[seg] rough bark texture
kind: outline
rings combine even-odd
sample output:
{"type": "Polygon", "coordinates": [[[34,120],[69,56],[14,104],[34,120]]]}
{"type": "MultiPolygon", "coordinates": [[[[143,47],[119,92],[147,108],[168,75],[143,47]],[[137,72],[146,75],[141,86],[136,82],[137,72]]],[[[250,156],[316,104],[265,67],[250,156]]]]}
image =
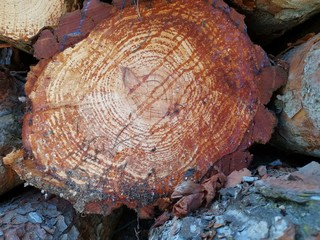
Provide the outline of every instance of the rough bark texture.
{"type": "Polygon", "coordinates": [[[123,204],[131,208],[137,208],[154,203],[157,199],[171,194],[175,186],[187,178],[197,182],[203,180],[215,165],[225,173],[248,165],[251,157],[246,149],[255,142],[265,143],[270,137],[276,119],[264,106],[268,101],[274,89],[285,82],[281,70],[271,66],[266,55],[261,48],[252,44],[244,30],[243,17],[218,0],[213,7],[205,1],[177,1],[139,2],[138,7],[129,7],[115,13],[96,27],[86,39],[48,60],[43,60],[29,72],[26,91],[33,109],[24,118],[23,139],[26,151],[25,160],[16,162],[13,167],[23,179],[42,189],[60,194],[74,203],[77,210],[88,212],[107,213],[123,204]]]}
{"type": "Polygon", "coordinates": [[[45,0],[41,1],[35,0],[2,0],[0,3],[0,39],[11,43],[15,46],[25,51],[30,53],[32,52],[31,39],[36,36],[41,29],[45,27],[49,27],[57,25],[61,16],[63,16],[66,12],[71,11],[79,7],[78,4],[82,1],[74,0],[45,0]]]}
{"type": "Polygon", "coordinates": [[[320,157],[320,141],[319,137],[320,133],[320,70],[319,66],[320,62],[320,33],[302,45],[291,50],[282,58],[289,62],[290,66],[288,82],[283,91],[276,102],[278,108],[283,111],[279,115],[279,125],[273,139],[274,144],[289,149],[294,152],[320,157]]]}
{"type": "Polygon", "coordinates": [[[110,4],[103,3],[98,0],[88,0],[84,2],[82,10],[77,10],[67,14],[60,19],[58,26],[53,29],[49,29],[43,30],[40,34],[38,39],[34,45],[34,56],[39,59],[46,59],[50,58],[55,54],[62,51],[68,47],[73,45],[88,36],[89,32],[101,21],[106,18],[111,14],[114,9],[110,4]]]}
{"type": "Polygon", "coordinates": [[[121,214],[120,210],[107,217],[103,217],[98,215],[84,216],[78,215],[69,202],[56,196],[44,193],[43,195],[39,191],[31,190],[7,202],[0,203],[0,240],[15,239],[49,240],[62,239],[69,240],[108,239],[112,232],[109,230],[114,228],[121,214]]]}
{"type": "Polygon", "coordinates": [[[22,105],[23,104],[19,103],[18,97],[20,92],[19,89],[18,84],[15,79],[0,71],[0,195],[9,190],[22,181],[18,177],[10,167],[3,165],[3,157],[7,154],[11,152],[15,148],[19,148],[22,146],[21,135],[21,131],[22,123],[21,125],[22,115],[22,105]]]}
{"type": "Polygon", "coordinates": [[[316,0],[293,0],[289,1],[285,0],[272,0],[274,1],[266,0],[231,0],[232,3],[236,5],[240,10],[246,14],[247,18],[247,22],[252,33],[261,39],[263,39],[265,45],[273,39],[282,35],[289,29],[305,21],[314,15],[320,12],[320,1],[316,0]]]}

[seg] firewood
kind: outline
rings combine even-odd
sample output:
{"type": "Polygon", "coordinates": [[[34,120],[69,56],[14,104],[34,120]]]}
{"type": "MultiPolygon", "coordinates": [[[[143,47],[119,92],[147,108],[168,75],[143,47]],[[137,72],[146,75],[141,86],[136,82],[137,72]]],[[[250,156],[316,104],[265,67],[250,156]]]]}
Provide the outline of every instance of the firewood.
{"type": "Polygon", "coordinates": [[[107,214],[123,204],[136,209],[152,204],[159,198],[170,196],[176,186],[187,179],[200,183],[210,176],[211,171],[216,168],[226,174],[236,169],[241,169],[249,164],[251,157],[247,150],[254,142],[264,143],[268,141],[276,121],[272,113],[265,108],[274,90],[286,81],[283,69],[272,66],[263,50],[251,42],[245,31],[243,17],[221,1],[216,1],[214,6],[203,0],[178,1],[139,1],[139,5],[126,7],[117,11],[97,26],[86,39],[49,59],[40,61],[29,73],[26,90],[32,109],[25,116],[23,130],[23,142],[26,150],[24,160],[12,163],[15,170],[25,180],[35,186],[60,195],[74,203],[77,211],[107,214]]]}
{"type": "Polygon", "coordinates": [[[283,59],[289,62],[290,67],[288,81],[281,94],[275,102],[279,112],[279,125],[273,139],[274,145],[296,152],[313,156],[320,157],[320,141],[319,137],[320,131],[320,111],[319,107],[320,93],[319,83],[320,79],[320,71],[319,67],[320,61],[320,34],[317,34],[306,42],[298,47],[291,49],[288,53],[283,56],[283,59]]]}
{"type": "Polygon", "coordinates": [[[3,157],[10,152],[16,148],[20,148],[22,146],[21,135],[21,124],[19,121],[22,117],[22,106],[18,99],[19,95],[19,91],[14,79],[6,74],[0,71],[0,195],[22,182],[12,169],[8,166],[3,166],[3,157]]]}
{"type": "Polygon", "coordinates": [[[33,50],[31,46],[32,42],[32,38],[36,36],[41,29],[45,27],[52,27],[58,25],[60,17],[71,11],[79,8],[81,1],[79,0],[54,0],[32,1],[20,0],[16,1],[6,0],[2,0],[0,3],[0,39],[9,42],[16,47],[32,54],[33,50]]]}
{"type": "Polygon", "coordinates": [[[274,1],[266,0],[231,0],[232,3],[244,13],[246,14],[248,26],[253,34],[260,39],[263,39],[264,44],[270,43],[270,41],[282,35],[287,31],[292,28],[304,22],[316,14],[320,12],[320,2],[317,0],[297,0],[293,1],[281,0],[274,1]]]}

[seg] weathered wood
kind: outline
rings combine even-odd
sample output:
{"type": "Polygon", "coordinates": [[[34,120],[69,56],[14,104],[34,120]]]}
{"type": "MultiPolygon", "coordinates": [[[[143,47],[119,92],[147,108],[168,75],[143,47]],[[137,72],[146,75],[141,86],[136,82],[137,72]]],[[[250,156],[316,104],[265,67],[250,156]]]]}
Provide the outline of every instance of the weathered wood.
{"type": "Polygon", "coordinates": [[[320,12],[320,1],[316,0],[296,0],[292,1],[282,0],[272,0],[274,1],[266,0],[231,0],[237,9],[246,14],[247,22],[249,28],[252,34],[256,36],[257,38],[262,39],[264,44],[270,43],[271,40],[284,34],[288,30],[307,20],[314,15],[320,12]]]}
{"type": "Polygon", "coordinates": [[[251,42],[244,29],[243,18],[220,0],[213,6],[202,0],[190,1],[152,1],[139,1],[139,5],[125,8],[116,12],[96,27],[86,39],[50,59],[41,61],[29,72],[26,91],[33,108],[24,118],[23,137],[26,159],[12,163],[14,168],[23,179],[50,192],[57,193],[73,202],[76,210],[107,214],[124,203],[130,208],[138,208],[154,203],[158,198],[169,196],[177,185],[187,178],[199,183],[210,175],[214,165],[226,174],[235,169],[240,169],[249,164],[251,156],[246,149],[255,142],[265,143],[270,137],[275,121],[274,116],[264,107],[274,90],[285,81],[281,69],[271,66],[263,50],[251,42]]]}
{"type": "Polygon", "coordinates": [[[114,212],[112,215],[105,217],[97,215],[90,215],[84,216],[77,214],[68,201],[53,195],[43,192],[42,194],[37,190],[30,190],[7,202],[0,203],[0,239],[44,239],[48,240],[63,239],[76,239],[80,240],[95,239],[109,239],[121,215],[121,211],[114,212]]]}
{"type": "Polygon", "coordinates": [[[320,99],[320,70],[319,66],[320,62],[320,34],[316,35],[300,46],[293,49],[283,56],[283,59],[289,62],[290,68],[288,81],[281,95],[279,95],[276,104],[279,110],[282,111],[279,115],[279,125],[273,139],[273,143],[278,146],[296,152],[313,156],[320,157],[320,107],[319,103],[320,99]]]}
{"type": "Polygon", "coordinates": [[[17,84],[13,78],[2,72],[0,72],[0,195],[9,190],[21,182],[21,181],[12,169],[8,166],[4,166],[2,161],[4,156],[9,153],[15,148],[19,148],[22,146],[21,135],[21,130],[22,124],[18,121],[22,119],[22,104],[18,101],[19,94],[19,90],[17,84]]]}
{"type": "Polygon", "coordinates": [[[41,1],[33,0],[2,0],[0,3],[0,39],[10,43],[16,47],[32,54],[33,50],[31,46],[32,42],[32,38],[36,36],[39,32],[39,31],[45,27],[50,27],[58,25],[60,17],[66,13],[77,9],[82,1],[78,0],[45,0],[41,1]]]}
{"type": "Polygon", "coordinates": [[[62,51],[67,48],[77,43],[83,39],[88,36],[89,32],[99,23],[104,19],[108,18],[114,9],[110,4],[103,3],[98,0],[87,0],[83,2],[83,6],[81,10],[79,9],[70,13],[68,13],[61,18],[58,25],[53,29],[46,29],[41,32],[36,42],[33,46],[34,50],[34,56],[39,59],[46,59],[50,58],[55,54],[62,51]]]}

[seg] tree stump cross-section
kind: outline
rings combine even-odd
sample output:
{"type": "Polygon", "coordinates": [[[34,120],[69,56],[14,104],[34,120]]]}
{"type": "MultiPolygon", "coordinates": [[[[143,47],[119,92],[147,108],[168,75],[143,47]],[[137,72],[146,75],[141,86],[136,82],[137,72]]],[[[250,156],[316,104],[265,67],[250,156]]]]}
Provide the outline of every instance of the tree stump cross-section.
{"type": "Polygon", "coordinates": [[[24,118],[23,138],[26,155],[24,160],[15,163],[13,167],[23,179],[40,188],[59,194],[73,202],[77,210],[82,211],[108,214],[114,209],[124,204],[131,208],[139,208],[154,203],[157,199],[170,195],[176,185],[185,179],[186,173],[193,172],[193,181],[200,181],[215,164],[226,173],[249,164],[242,158],[251,156],[245,150],[255,141],[266,142],[270,137],[275,119],[264,107],[273,92],[283,81],[260,47],[252,44],[244,30],[243,18],[219,0],[214,7],[202,0],[192,1],[177,1],[139,2],[138,6],[119,10],[95,27],[86,39],[47,60],[43,60],[29,72],[26,92],[33,108],[24,118]]]}

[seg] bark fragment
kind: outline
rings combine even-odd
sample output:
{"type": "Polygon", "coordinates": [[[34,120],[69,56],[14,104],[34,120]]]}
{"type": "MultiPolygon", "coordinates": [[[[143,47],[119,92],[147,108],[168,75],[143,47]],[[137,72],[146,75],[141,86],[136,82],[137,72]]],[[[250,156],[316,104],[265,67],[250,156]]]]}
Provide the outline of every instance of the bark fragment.
{"type": "Polygon", "coordinates": [[[103,3],[98,0],[86,0],[83,4],[83,8],[74,11],[66,14],[60,18],[57,26],[52,29],[48,29],[41,31],[40,35],[36,42],[33,46],[34,50],[34,56],[39,59],[46,59],[50,58],[55,54],[62,51],[67,48],[75,44],[83,39],[88,36],[89,32],[100,22],[104,19],[108,18],[111,13],[114,10],[110,4],[103,3]]]}

